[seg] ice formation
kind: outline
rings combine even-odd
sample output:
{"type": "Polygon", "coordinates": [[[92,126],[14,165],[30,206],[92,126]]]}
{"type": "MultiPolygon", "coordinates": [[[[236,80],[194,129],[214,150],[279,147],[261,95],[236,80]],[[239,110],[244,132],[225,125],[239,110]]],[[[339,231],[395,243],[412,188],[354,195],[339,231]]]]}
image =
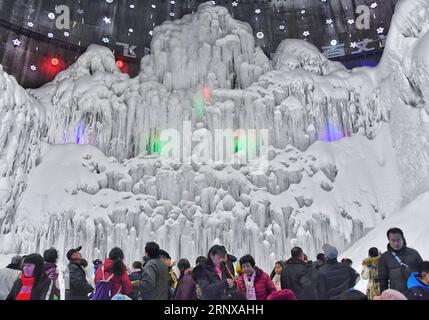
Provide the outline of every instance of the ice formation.
{"type": "Polygon", "coordinates": [[[416,0],[402,0],[397,10],[382,63],[376,68],[361,68],[348,71],[341,64],[327,60],[315,47],[305,41],[287,40],[281,43],[271,62],[257,46],[249,26],[233,19],[225,8],[207,3],[200,6],[198,12],[154,28],[151,54],[142,58],[140,75],[132,80],[117,69],[113,54],[106,48],[92,45],[74,65],[40,89],[25,91],[0,69],[0,83],[4,89],[0,96],[0,151],[1,167],[0,253],[40,251],[54,244],[62,252],[73,246],[83,245],[84,255],[89,258],[103,257],[115,245],[125,248],[128,263],[142,257],[145,243],[154,239],[175,258],[194,258],[205,253],[210,245],[220,242],[236,255],[250,253],[255,255],[259,265],[268,270],[274,260],[282,257],[295,245],[301,246],[313,257],[327,241],[343,251],[396,211],[402,201],[422,189],[427,179],[427,104],[429,67],[425,50],[428,46],[429,2],[416,0]],[[192,134],[197,137],[219,129],[269,129],[268,168],[255,167],[252,163],[242,165],[224,165],[161,159],[158,154],[159,134],[163,129],[172,128],[182,132],[186,121],[190,121],[192,134]],[[411,5],[419,14],[411,16],[406,13],[411,5]]]}

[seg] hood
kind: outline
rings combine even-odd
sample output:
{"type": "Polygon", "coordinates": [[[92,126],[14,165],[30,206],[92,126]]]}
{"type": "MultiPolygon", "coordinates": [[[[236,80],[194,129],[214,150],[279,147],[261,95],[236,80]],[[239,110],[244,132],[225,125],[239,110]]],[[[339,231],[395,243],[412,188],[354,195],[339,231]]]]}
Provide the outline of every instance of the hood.
{"type": "Polygon", "coordinates": [[[379,263],[380,257],[380,256],[376,257],[369,257],[365,259],[362,261],[362,265],[368,266],[371,265],[375,265],[379,263]]]}
{"type": "Polygon", "coordinates": [[[407,286],[409,289],[417,287],[421,287],[425,289],[429,289],[429,286],[428,286],[423,283],[417,278],[418,274],[418,272],[413,272],[409,278],[407,284],[407,286]]]}

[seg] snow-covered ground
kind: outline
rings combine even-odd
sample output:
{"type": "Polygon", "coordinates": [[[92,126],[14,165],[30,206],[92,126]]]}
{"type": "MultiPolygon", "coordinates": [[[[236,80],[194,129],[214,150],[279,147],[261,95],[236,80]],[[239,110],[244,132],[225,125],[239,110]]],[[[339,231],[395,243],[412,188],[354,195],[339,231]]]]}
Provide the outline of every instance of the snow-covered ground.
{"type": "MultiPolygon", "coordinates": [[[[424,0],[402,0],[398,4],[382,60],[378,68],[358,68],[348,71],[341,64],[327,60],[311,43],[291,39],[281,43],[271,62],[256,45],[249,25],[233,19],[226,9],[207,2],[195,13],[173,22],[168,21],[154,29],[151,53],[142,59],[140,76],[131,79],[116,67],[114,54],[104,47],[92,46],[74,64],[41,89],[25,90],[0,68],[0,253],[43,251],[53,245],[59,249],[62,260],[68,248],[83,245],[83,253],[88,259],[103,258],[113,246],[124,247],[127,263],[142,258],[145,242],[155,240],[176,259],[187,257],[192,261],[215,243],[222,243],[235,255],[250,253],[256,256],[257,264],[270,271],[274,261],[288,254],[292,246],[299,245],[313,258],[327,241],[345,251],[372,229],[399,216],[400,207],[429,190],[429,69],[429,3],[424,0]],[[263,166],[250,161],[244,164],[220,163],[186,155],[172,159],[159,156],[161,134],[167,128],[182,133],[183,148],[206,147],[202,141],[188,141],[185,133],[198,140],[215,133],[217,129],[268,130],[268,161],[263,166]]],[[[243,155],[243,136],[237,131],[231,144],[243,155]]],[[[365,255],[369,247],[361,243],[361,254],[365,255]]],[[[361,258],[353,255],[356,266],[361,258]]],[[[407,223],[395,220],[399,227],[407,223]]]]}

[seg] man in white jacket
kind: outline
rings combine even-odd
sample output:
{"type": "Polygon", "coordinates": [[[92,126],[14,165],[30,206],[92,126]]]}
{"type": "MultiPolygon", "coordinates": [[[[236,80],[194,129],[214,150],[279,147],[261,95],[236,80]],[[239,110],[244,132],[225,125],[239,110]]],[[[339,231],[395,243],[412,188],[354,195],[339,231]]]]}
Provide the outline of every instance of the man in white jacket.
{"type": "Polygon", "coordinates": [[[21,274],[22,260],[21,256],[18,255],[13,257],[10,264],[6,268],[0,269],[0,300],[5,300],[10,292],[12,288],[15,281],[19,278],[21,274]]]}

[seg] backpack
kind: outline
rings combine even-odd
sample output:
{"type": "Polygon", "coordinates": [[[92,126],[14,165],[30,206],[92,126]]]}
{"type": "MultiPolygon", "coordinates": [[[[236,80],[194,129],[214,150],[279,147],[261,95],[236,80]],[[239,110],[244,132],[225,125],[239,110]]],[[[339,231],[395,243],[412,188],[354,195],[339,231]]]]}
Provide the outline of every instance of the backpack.
{"type": "MultiPolygon", "coordinates": [[[[103,264],[102,269],[102,271],[101,269],[103,279],[96,284],[96,287],[94,292],[91,298],[91,300],[112,300],[113,295],[112,294],[112,285],[111,280],[114,276],[114,274],[111,274],[108,279],[105,279],[104,266],[103,264]]],[[[122,288],[119,288],[119,290],[117,294],[120,293],[122,288]]]]}

